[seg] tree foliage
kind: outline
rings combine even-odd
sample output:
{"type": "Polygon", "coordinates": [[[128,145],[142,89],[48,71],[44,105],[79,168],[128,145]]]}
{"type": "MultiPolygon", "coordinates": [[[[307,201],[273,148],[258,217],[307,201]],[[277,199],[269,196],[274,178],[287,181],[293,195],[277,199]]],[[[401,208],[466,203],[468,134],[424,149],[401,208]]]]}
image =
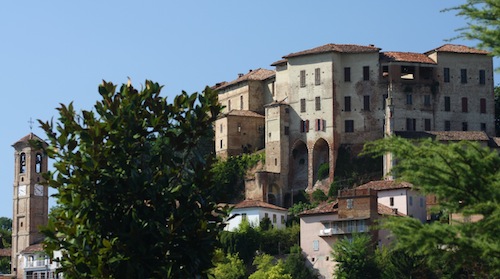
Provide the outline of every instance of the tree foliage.
{"type": "Polygon", "coordinates": [[[211,278],[218,279],[241,279],[245,278],[246,268],[244,263],[238,256],[238,254],[229,254],[225,255],[221,249],[217,249],[214,256],[215,259],[214,263],[214,267],[210,271],[211,278]]]}
{"type": "Polygon", "coordinates": [[[500,56],[500,21],[498,20],[500,17],[500,5],[498,0],[467,0],[464,4],[445,10],[446,11],[452,10],[457,11],[457,15],[466,18],[467,22],[467,26],[458,30],[460,33],[458,37],[470,40],[478,40],[479,42],[478,46],[491,52],[495,56],[500,56]]]}
{"type": "Polygon", "coordinates": [[[301,249],[299,245],[295,245],[290,249],[290,253],[286,259],[284,263],[284,272],[288,274],[292,275],[293,279],[314,279],[318,278],[318,274],[311,269],[306,265],[306,257],[301,253],[301,249]]]}
{"type": "Polygon", "coordinates": [[[495,86],[494,91],[495,112],[495,126],[496,136],[499,137],[500,135],[500,86],[495,86]]]}
{"type": "Polygon", "coordinates": [[[375,255],[371,238],[369,234],[354,234],[351,239],[345,238],[337,241],[333,246],[332,252],[333,260],[338,263],[334,272],[335,278],[346,279],[379,278],[379,272],[375,258],[375,255]]]}
{"type": "Polygon", "coordinates": [[[500,278],[500,199],[500,156],[498,152],[482,147],[478,143],[468,142],[441,144],[432,140],[413,142],[395,137],[366,144],[364,152],[375,155],[381,155],[390,151],[398,162],[392,171],[400,179],[411,183],[424,194],[435,194],[439,203],[438,209],[447,217],[457,213],[461,216],[479,218],[477,222],[434,222],[426,225],[411,217],[390,219],[384,224],[397,238],[395,249],[406,251],[412,257],[420,257],[424,259],[428,267],[435,271],[439,278],[454,278],[471,276],[483,278],[500,278]]]}
{"type": "Polygon", "coordinates": [[[274,257],[270,255],[266,254],[262,254],[256,256],[253,263],[258,269],[247,278],[252,279],[292,279],[292,275],[285,273],[285,272],[282,260],[275,261],[274,257]]]}
{"type": "Polygon", "coordinates": [[[146,80],[143,90],[139,91],[130,85],[122,85],[118,92],[115,84],[104,82],[98,87],[102,100],[96,102],[93,110],[77,113],[72,104],[60,104],[58,122],[40,122],[48,137],[49,145],[46,152],[50,158],[55,160],[54,169],[46,174],[47,183],[57,190],[56,199],[59,208],[52,213],[48,227],[43,230],[46,236],[47,253],[51,254],[55,250],[61,250],[64,254],[60,261],[66,278],[189,278],[202,274],[212,266],[211,260],[217,235],[223,227],[223,215],[213,201],[213,188],[209,171],[213,157],[199,144],[212,135],[212,125],[220,110],[216,93],[207,87],[203,94],[182,92],[169,104],[165,98],[160,96],[161,86],[146,80]]]}

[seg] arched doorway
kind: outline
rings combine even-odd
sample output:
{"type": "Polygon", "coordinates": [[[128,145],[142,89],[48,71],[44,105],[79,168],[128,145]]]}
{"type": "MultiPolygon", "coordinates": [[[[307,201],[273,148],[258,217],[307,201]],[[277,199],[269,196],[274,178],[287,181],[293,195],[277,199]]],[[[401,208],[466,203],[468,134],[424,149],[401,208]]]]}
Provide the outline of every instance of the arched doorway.
{"type": "Polygon", "coordinates": [[[292,150],[292,153],[290,165],[290,188],[293,194],[294,191],[303,190],[307,188],[308,184],[308,150],[306,144],[302,141],[297,141],[292,150]]]}
{"type": "Polygon", "coordinates": [[[313,149],[313,183],[316,183],[316,181],[325,179],[329,177],[331,165],[330,167],[329,163],[329,146],[325,139],[320,138],[316,142],[313,149]]]}

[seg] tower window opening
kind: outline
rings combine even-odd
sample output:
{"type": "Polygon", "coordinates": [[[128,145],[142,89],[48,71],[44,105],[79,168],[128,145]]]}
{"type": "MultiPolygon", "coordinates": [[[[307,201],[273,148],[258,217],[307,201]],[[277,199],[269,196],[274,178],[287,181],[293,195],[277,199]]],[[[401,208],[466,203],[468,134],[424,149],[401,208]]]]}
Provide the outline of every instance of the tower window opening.
{"type": "Polygon", "coordinates": [[[20,156],[20,173],[25,173],[26,171],[26,155],[25,153],[21,153],[20,156]]]}
{"type": "Polygon", "coordinates": [[[39,153],[37,153],[35,159],[35,172],[37,173],[41,173],[42,169],[42,155],[39,153]]]}

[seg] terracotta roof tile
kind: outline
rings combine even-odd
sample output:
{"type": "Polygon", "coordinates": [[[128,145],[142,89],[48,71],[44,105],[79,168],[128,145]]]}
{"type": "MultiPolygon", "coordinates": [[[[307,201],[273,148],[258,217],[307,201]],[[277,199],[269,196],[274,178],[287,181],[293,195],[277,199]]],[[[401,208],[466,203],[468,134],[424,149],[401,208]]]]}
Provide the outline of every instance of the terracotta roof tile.
{"type": "Polygon", "coordinates": [[[286,59],[282,59],[277,61],[272,63],[271,66],[277,66],[279,65],[286,64],[288,60],[286,59]]]}
{"type": "Polygon", "coordinates": [[[362,53],[379,52],[381,49],[374,46],[365,46],[350,44],[327,44],[322,46],[302,51],[288,54],[282,58],[288,58],[300,56],[316,54],[332,52],[347,53],[362,53]]]}
{"type": "Polygon", "coordinates": [[[355,188],[358,189],[371,189],[379,191],[382,190],[398,189],[405,188],[412,188],[412,184],[407,182],[391,180],[379,180],[377,181],[371,181],[365,184],[359,186],[355,188]]]}
{"type": "Polygon", "coordinates": [[[496,147],[500,147],[500,137],[493,137],[492,140],[496,145],[496,147]]]}
{"type": "Polygon", "coordinates": [[[44,143],[46,142],[39,137],[33,133],[29,133],[29,134],[25,136],[19,140],[14,143],[13,146],[18,144],[19,143],[29,143],[30,140],[37,140],[42,142],[44,143]]]}
{"type": "Polygon", "coordinates": [[[228,112],[220,115],[222,116],[218,117],[221,118],[229,116],[237,116],[248,117],[261,118],[265,118],[265,116],[255,112],[246,110],[232,110],[228,112]]]}
{"type": "Polygon", "coordinates": [[[298,215],[313,215],[318,214],[337,213],[338,211],[338,202],[336,201],[334,202],[324,202],[320,204],[316,207],[302,212],[298,215]]]}
{"type": "Polygon", "coordinates": [[[227,87],[231,85],[237,84],[241,82],[246,81],[252,80],[259,81],[265,80],[275,75],[275,71],[261,68],[255,70],[251,70],[246,74],[240,76],[235,80],[228,82],[224,82],[218,83],[221,85],[215,87],[215,89],[219,90],[227,87]]]}
{"type": "Polygon", "coordinates": [[[386,215],[393,216],[407,216],[401,212],[395,211],[391,208],[380,203],[378,203],[378,207],[377,208],[378,214],[388,216],[386,215]]]}
{"type": "Polygon", "coordinates": [[[381,53],[380,54],[380,60],[386,62],[405,62],[416,63],[433,64],[437,64],[437,63],[426,55],[424,54],[419,53],[403,52],[383,52],[381,53]]]}
{"type": "Polygon", "coordinates": [[[258,207],[272,209],[284,211],[287,211],[287,209],[271,204],[262,201],[256,200],[243,200],[243,201],[239,203],[234,206],[235,209],[243,208],[247,208],[258,207]]]}
{"type": "Polygon", "coordinates": [[[489,52],[484,50],[477,49],[462,45],[446,44],[434,49],[427,52],[426,53],[426,54],[436,52],[448,52],[455,53],[476,54],[485,54],[483,55],[489,54],[489,52]]]}
{"type": "Polygon", "coordinates": [[[41,243],[37,243],[39,244],[34,244],[29,246],[22,251],[21,253],[28,253],[39,252],[43,251],[43,244],[41,243]]]}
{"type": "Polygon", "coordinates": [[[1,249],[0,250],[0,257],[11,257],[11,248],[3,248],[1,249]]]}
{"type": "Polygon", "coordinates": [[[405,138],[413,139],[428,138],[432,138],[439,141],[460,141],[464,140],[473,141],[489,141],[488,135],[483,131],[432,131],[420,132],[400,131],[396,131],[395,135],[405,138]]]}

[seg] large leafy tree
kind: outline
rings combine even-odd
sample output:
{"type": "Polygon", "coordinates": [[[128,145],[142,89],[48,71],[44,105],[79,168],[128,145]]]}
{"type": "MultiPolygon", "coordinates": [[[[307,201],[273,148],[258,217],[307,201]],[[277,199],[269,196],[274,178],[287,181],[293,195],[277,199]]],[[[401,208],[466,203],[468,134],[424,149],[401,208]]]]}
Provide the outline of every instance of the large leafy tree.
{"type": "Polygon", "coordinates": [[[495,126],[496,136],[500,136],[500,86],[495,86],[494,91],[495,110],[495,126]]]}
{"type": "Polygon", "coordinates": [[[339,239],[333,246],[332,253],[333,259],[337,264],[334,272],[335,278],[346,279],[379,278],[379,272],[375,258],[374,247],[370,234],[354,234],[351,239],[347,238],[339,239]]]}
{"type": "MultiPolygon", "coordinates": [[[[0,249],[5,248],[11,247],[12,235],[12,219],[5,217],[0,217],[0,249]]],[[[3,273],[9,273],[11,268],[10,261],[10,256],[8,257],[0,257],[0,274],[3,273]]]]}
{"type": "Polygon", "coordinates": [[[170,103],[160,95],[161,85],[147,80],[143,89],[139,91],[129,84],[119,87],[105,81],[98,87],[102,100],[95,103],[94,109],[76,112],[72,104],[60,105],[58,122],[40,122],[48,137],[49,146],[46,150],[49,157],[55,160],[54,167],[46,176],[49,185],[57,190],[56,199],[59,208],[52,212],[48,227],[42,231],[46,234],[47,253],[60,249],[63,255],[60,261],[66,278],[192,278],[205,273],[212,265],[211,260],[218,233],[223,228],[222,217],[213,199],[209,168],[212,162],[212,154],[207,155],[203,144],[212,134],[212,124],[220,110],[216,93],[207,87],[203,94],[182,92],[170,103]]]}
{"type": "Polygon", "coordinates": [[[459,30],[460,32],[459,37],[471,40],[479,40],[479,47],[489,50],[494,56],[500,56],[500,21],[498,20],[500,16],[500,2],[497,0],[468,0],[463,4],[446,10],[453,10],[457,11],[457,15],[460,16],[465,17],[467,21],[467,26],[459,30]]]}
{"type": "Polygon", "coordinates": [[[444,144],[431,140],[413,142],[396,137],[392,137],[365,144],[365,153],[380,155],[390,152],[394,155],[397,162],[392,171],[398,178],[411,183],[425,194],[432,194],[436,196],[439,203],[438,209],[444,217],[452,216],[451,221],[445,220],[424,224],[413,218],[391,218],[384,224],[396,237],[395,249],[403,251],[411,258],[423,259],[429,269],[434,271],[439,278],[460,278],[469,276],[480,278],[500,278],[500,213],[500,156],[498,152],[482,147],[478,143],[466,142],[444,144]],[[468,216],[474,222],[463,222],[468,216]],[[453,216],[465,216],[459,221],[452,221],[460,219],[453,216]]]}

